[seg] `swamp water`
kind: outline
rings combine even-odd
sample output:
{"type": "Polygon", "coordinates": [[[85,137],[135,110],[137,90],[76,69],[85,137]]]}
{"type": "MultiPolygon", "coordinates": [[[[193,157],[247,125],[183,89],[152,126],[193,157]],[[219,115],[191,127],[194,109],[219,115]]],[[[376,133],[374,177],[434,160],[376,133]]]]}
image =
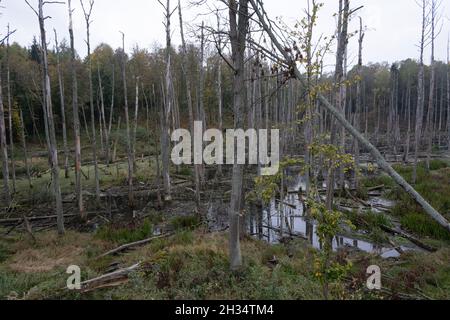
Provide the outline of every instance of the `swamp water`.
{"type": "MultiPolygon", "coordinates": [[[[248,233],[257,238],[273,244],[279,243],[283,238],[292,236],[302,238],[308,241],[311,246],[320,250],[321,246],[319,239],[316,233],[317,225],[316,221],[306,216],[303,203],[299,195],[299,190],[305,190],[305,184],[303,178],[298,175],[290,175],[286,182],[288,187],[288,193],[281,202],[279,199],[273,199],[269,205],[262,207],[252,206],[249,211],[250,214],[246,215],[246,228],[248,233]]],[[[333,250],[337,251],[341,249],[345,249],[356,250],[379,255],[384,258],[391,258],[400,256],[400,252],[394,248],[384,247],[366,240],[360,240],[364,237],[364,233],[357,231],[350,236],[343,236],[339,235],[333,238],[333,250]]],[[[392,202],[379,197],[371,197],[368,203],[374,206],[373,211],[377,212],[384,211],[376,208],[379,204],[383,209],[392,206],[392,202]]],[[[401,246],[401,250],[406,251],[416,249],[415,246],[401,246]]]]}

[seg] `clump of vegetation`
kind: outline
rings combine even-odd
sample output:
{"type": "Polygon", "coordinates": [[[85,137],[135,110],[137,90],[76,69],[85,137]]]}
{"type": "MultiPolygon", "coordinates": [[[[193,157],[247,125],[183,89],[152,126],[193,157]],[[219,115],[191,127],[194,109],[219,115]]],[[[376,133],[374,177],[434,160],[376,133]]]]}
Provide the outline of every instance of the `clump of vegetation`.
{"type": "Polygon", "coordinates": [[[149,237],[153,235],[153,226],[149,219],[145,219],[142,223],[137,226],[134,225],[119,227],[113,225],[109,225],[103,226],[96,232],[95,237],[99,239],[113,242],[118,244],[122,244],[142,240],[149,237]]]}
{"type": "MultiPolygon", "coordinates": [[[[425,163],[421,162],[417,168],[417,181],[415,188],[435,209],[448,218],[450,217],[450,183],[450,168],[447,162],[440,160],[434,160],[430,162],[430,172],[426,171],[425,163]]],[[[389,193],[389,197],[398,201],[392,211],[393,215],[399,217],[403,227],[412,232],[420,236],[429,237],[440,240],[450,240],[450,234],[436,222],[427,216],[416,202],[400,188],[396,187],[389,193]]],[[[395,168],[406,180],[411,181],[413,168],[409,166],[396,166],[395,168]]]]}
{"type": "Polygon", "coordinates": [[[188,215],[190,216],[177,216],[173,218],[169,221],[169,225],[175,230],[177,231],[182,230],[192,230],[196,228],[199,224],[200,220],[198,216],[188,215]]]}

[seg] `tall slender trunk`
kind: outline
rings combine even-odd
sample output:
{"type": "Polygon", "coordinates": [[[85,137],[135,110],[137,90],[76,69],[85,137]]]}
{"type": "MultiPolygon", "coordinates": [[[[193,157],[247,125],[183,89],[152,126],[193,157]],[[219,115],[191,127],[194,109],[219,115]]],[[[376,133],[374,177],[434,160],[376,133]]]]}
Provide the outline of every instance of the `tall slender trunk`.
{"type": "Polygon", "coordinates": [[[26,140],[25,127],[24,122],[22,109],[19,108],[20,118],[20,124],[21,134],[22,146],[24,154],[24,158],[26,170],[27,177],[30,189],[32,188],[32,183],[31,176],[30,167],[28,159],[28,154],[26,140]]]}
{"type": "Polygon", "coordinates": [[[447,45],[447,130],[448,150],[450,153],[450,37],[449,37],[447,45]]]}
{"type": "MultiPolygon", "coordinates": [[[[229,10],[230,30],[229,35],[232,51],[232,63],[234,71],[233,84],[234,129],[243,129],[243,122],[245,106],[245,69],[244,64],[246,44],[246,39],[249,27],[248,6],[248,0],[239,0],[239,4],[234,0],[229,1],[229,10]]],[[[242,264],[242,260],[240,246],[240,232],[239,230],[242,205],[244,166],[235,163],[233,166],[232,179],[232,188],[229,211],[230,229],[230,266],[232,270],[238,270],[242,264]]]]}
{"type": "Polygon", "coordinates": [[[83,4],[83,0],[80,0],[84,14],[85,18],[86,26],[86,39],[87,53],[88,65],[89,97],[89,101],[90,109],[92,138],[91,142],[92,146],[92,152],[94,165],[95,191],[97,206],[100,202],[100,193],[99,172],[97,154],[97,138],[95,118],[94,98],[93,97],[94,94],[93,89],[92,64],[91,50],[90,43],[90,27],[91,21],[90,19],[93,7],[94,2],[93,0],[89,0],[89,11],[86,11],[83,4]]]}
{"type": "Polygon", "coordinates": [[[72,12],[71,1],[72,0],[68,0],[69,22],[70,47],[71,49],[71,66],[72,88],[72,98],[73,120],[73,124],[75,144],[75,192],[77,201],[77,205],[80,216],[83,220],[87,218],[86,213],[84,208],[82,188],[81,171],[81,128],[79,116],[78,95],[78,84],[76,70],[76,57],[74,39],[72,12]]]}
{"type": "Polygon", "coordinates": [[[57,219],[57,226],[59,235],[64,234],[64,220],[62,198],[60,186],[58,156],[54,120],[51,97],[51,89],[48,65],[47,46],[45,26],[45,18],[43,10],[44,2],[43,0],[39,0],[38,7],[38,17],[40,29],[42,57],[43,81],[43,94],[45,110],[45,118],[47,119],[48,129],[48,135],[47,135],[49,150],[53,190],[55,200],[55,204],[57,219]]]}
{"type": "Polygon", "coordinates": [[[99,85],[100,104],[100,108],[99,112],[100,116],[99,120],[100,130],[100,134],[104,137],[100,140],[103,141],[104,139],[104,144],[102,148],[104,152],[104,159],[107,166],[109,165],[109,159],[110,155],[109,154],[110,150],[109,141],[109,127],[107,126],[106,119],[105,108],[104,95],[102,83],[102,80],[100,72],[100,66],[97,64],[98,81],[99,85]]]}
{"type": "Polygon", "coordinates": [[[64,159],[65,179],[69,178],[69,152],[67,140],[66,118],[65,113],[65,100],[64,87],[61,69],[60,62],[60,55],[58,39],[56,29],[54,29],[57,65],[58,82],[59,86],[60,100],[61,118],[62,126],[63,139],[64,159]]]}
{"type": "Polygon", "coordinates": [[[434,125],[433,116],[434,112],[435,92],[436,71],[435,60],[435,38],[436,10],[436,1],[432,0],[431,3],[431,60],[431,73],[430,80],[429,99],[428,103],[427,124],[427,150],[426,167],[429,172],[430,168],[430,165],[432,149],[433,140],[434,132],[434,125]]]}
{"type": "MultiPolygon", "coordinates": [[[[358,42],[359,44],[358,57],[358,65],[357,70],[358,74],[356,99],[355,122],[355,127],[359,132],[360,124],[360,115],[362,112],[363,105],[362,104],[362,72],[363,58],[362,58],[364,34],[363,27],[363,22],[361,17],[360,20],[359,38],[358,42]]],[[[357,188],[359,187],[358,178],[360,158],[359,160],[360,149],[358,140],[354,138],[355,160],[355,164],[354,177],[355,187],[357,188]]],[[[367,123],[365,129],[365,136],[367,139],[367,123]]]]}
{"type": "Polygon", "coordinates": [[[2,85],[2,81],[0,76],[0,150],[2,159],[3,191],[3,197],[5,202],[8,207],[11,202],[11,197],[9,183],[9,175],[8,156],[6,132],[5,121],[4,107],[3,102],[2,85]]]}
{"type": "Polygon", "coordinates": [[[128,194],[128,200],[130,209],[134,208],[134,195],[133,178],[134,166],[132,154],[132,150],[130,128],[129,114],[128,103],[126,73],[126,65],[125,42],[125,36],[122,32],[122,45],[123,53],[122,51],[123,56],[122,67],[122,76],[124,92],[124,108],[126,127],[127,150],[128,170],[128,189],[129,187],[128,194]]]}
{"type": "Polygon", "coordinates": [[[133,129],[132,144],[132,148],[133,166],[135,173],[136,171],[136,139],[138,123],[139,105],[139,77],[136,77],[135,98],[135,107],[134,114],[133,129]]]}
{"type": "MultiPolygon", "coordinates": [[[[188,62],[187,55],[187,51],[185,39],[184,34],[184,27],[183,22],[181,4],[180,0],[178,2],[179,18],[180,28],[180,32],[182,43],[182,63],[181,67],[183,75],[185,79],[186,85],[186,90],[188,111],[189,121],[189,128],[193,140],[194,126],[194,118],[192,96],[192,92],[191,79],[190,75],[187,71],[188,62]]],[[[199,164],[194,164],[194,172],[195,192],[195,196],[196,208],[197,214],[199,214],[200,204],[200,197],[201,199],[200,190],[200,168],[199,164]]],[[[191,141],[194,142],[194,140],[191,141]]]]}
{"type": "Polygon", "coordinates": [[[420,46],[420,58],[419,63],[418,84],[417,88],[418,92],[418,100],[416,110],[416,116],[415,133],[414,146],[415,150],[414,155],[414,162],[412,178],[412,183],[415,184],[417,179],[417,173],[418,155],[420,147],[420,142],[422,134],[423,119],[424,105],[425,96],[424,79],[424,57],[425,35],[427,23],[427,17],[426,13],[427,7],[427,0],[422,0],[422,26],[420,46]]]}
{"type": "Polygon", "coordinates": [[[10,36],[10,28],[8,23],[7,30],[7,37],[6,60],[6,65],[7,87],[8,113],[9,131],[10,154],[9,154],[11,161],[12,188],[13,193],[17,192],[16,191],[16,173],[14,153],[14,132],[13,119],[12,121],[13,115],[13,107],[11,91],[10,74],[9,48],[10,48],[9,40],[10,36]]]}
{"type": "Polygon", "coordinates": [[[111,103],[109,117],[109,122],[107,130],[107,134],[106,139],[107,137],[106,146],[107,150],[106,163],[108,167],[111,160],[110,151],[111,153],[111,145],[110,141],[114,112],[115,92],[115,69],[114,60],[112,63],[112,82],[111,87],[112,85],[111,99],[111,103]]]}
{"type": "Polygon", "coordinates": [[[169,151],[170,147],[169,126],[170,117],[172,110],[173,100],[173,85],[171,75],[171,35],[171,16],[173,13],[170,9],[170,0],[167,0],[165,8],[166,12],[165,11],[166,43],[166,50],[165,57],[166,61],[165,80],[165,90],[166,88],[165,101],[163,108],[161,130],[161,140],[162,162],[162,171],[164,187],[165,200],[170,202],[172,198],[171,193],[170,168],[169,163],[170,159],[169,151]]]}

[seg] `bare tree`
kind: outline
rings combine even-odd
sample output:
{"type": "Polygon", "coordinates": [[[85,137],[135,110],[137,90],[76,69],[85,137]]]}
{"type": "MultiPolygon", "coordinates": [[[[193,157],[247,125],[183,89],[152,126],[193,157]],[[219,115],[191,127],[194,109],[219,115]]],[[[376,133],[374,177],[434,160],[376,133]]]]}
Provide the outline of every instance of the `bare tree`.
{"type": "Polygon", "coordinates": [[[57,34],[56,29],[54,29],[55,41],[55,45],[57,64],[57,69],[58,79],[60,98],[61,117],[63,136],[63,143],[64,155],[65,161],[64,159],[65,179],[69,178],[69,153],[67,139],[66,121],[65,110],[65,99],[64,86],[60,63],[60,52],[57,34]]]}
{"type": "Polygon", "coordinates": [[[172,11],[170,7],[170,0],[167,0],[166,4],[162,3],[161,0],[158,0],[164,10],[165,21],[164,24],[166,31],[166,50],[165,57],[166,61],[165,82],[165,88],[166,92],[164,98],[163,110],[161,120],[162,120],[161,127],[161,140],[162,162],[162,171],[164,188],[165,198],[166,201],[171,201],[171,185],[169,167],[170,147],[169,126],[170,116],[174,99],[173,94],[173,86],[171,74],[171,17],[177,8],[172,11]]]}
{"type": "Polygon", "coordinates": [[[2,158],[3,192],[3,196],[6,204],[9,206],[11,201],[11,197],[9,185],[9,175],[8,156],[6,132],[4,113],[3,95],[2,90],[2,81],[0,76],[0,149],[2,158]]]}
{"type": "Polygon", "coordinates": [[[431,6],[430,11],[431,19],[430,23],[431,33],[430,37],[431,45],[431,65],[430,86],[428,106],[427,121],[427,153],[426,164],[427,170],[430,170],[430,164],[434,132],[434,123],[433,118],[435,98],[436,76],[435,49],[435,41],[438,35],[439,31],[436,29],[440,19],[438,12],[440,9],[441,2],[437,0],[431,0],[431,6]]]}
{"type": "Polygon", "coordinates": [[[448,144],[448,150],[450,153],[450,36],[449,36],[447,44],[447,116],[448,144]]]}
{"type": "Polygon", "coordinates": [[[132,145],[132,149],[133,165],[135,172],[136,170],[136,139],[138,123],[139,105],[139,82],[140,80],[138,76],[137,76],[135,80],[136,84],[135,85],[135,104],[134,117],[133,126],[132,145]]]}
{"type": "Polygon", "coordinates": [[[19,107],[20,126],[20,130],[22,146],[24,154],[24,159],[27,177],[30,189],[31,187],[32,189],[32,184],[30,168],[28,157],[28,153],[26,141],[25,127],[24,122],[22,109],[20,108],[19,107]]]}
{"type": "Polygon", "coordinates": [[[127,90],[126,71],[126,65],[125,42],[125,35],[126,34],[122,33],[122,47],[123,53],[122,51],[123,56],[122,63],[122,77],[124,92],[124,108],[126,127],[127,150],[128,170],[128,178],[127,176],[129,190],[128,191],[128,195],[129,207],[132,208],[134,207],[134,195],[133,178],[134,166],[132,154],[132,149],[130,127],[129,114],[127,90]]]}
{"type": "Polygon", "coordinates": [[[89,7],[85,8],[83,0],[80,1],[84,15],[86,26],[86,38],[87,52],[88,66],[89,88],[89,97],[91,118],[92,140],[92,149],[94,166],[95,184],[95,191],[97,204],[101,203],[100,202],[100,192],[99,173],[97,155],[97,140],[96,135],[95,114],[93,92],[92,65],[91,53],[90,40],[90,34],[91,16],[94,4],[94,0],[89,0],[89,7]]]}
{"type": "MultiPolygon", "coordinates": [[[[178,2],[179,18],[180,28],[180,32],[182,44],[182,52],[181,56],[182,60],[181,68],[186,85],[187,105],[188,109],[189,123],[189,127],[191,134],[194,132],[194,116],[193,112],[192,91],[191,79],[190,75],[187,70],[188,65],[187,49],[184,34],[184,29],[181,4],[180,0],[178,2]]],[[[194,172],[195,192],[195,196],[196,208],[197,214],[199,214],[200,198],[200,168],[198,164],[194,164],[194,172]]]]}
{"type": "Polygon", "coordinates": [[[77,201],[77,205],[80,216],[82,219],[86,219],[86,213],[84,207],[82,190],[81,169],[81,137],[80,139],[81,129],[79,116],[78,97],[78,85],[76,69],[76,58],[73,25],[72,13],[71,0],[68,0],[69,24],[69,30],[71,54],[71,67],[72,89],[72,103],[73,119],[73,123],[75,146],[75,192],[77,201]]]}
{"type": "Polygon", "coordinates": [[[47,141],[50,158],[52,180],[53,190],[55,199],[58,233],[60,234],[64,234],[64,220],[62,198],[60,186],[59,173],[58,154],[55,129],[51,97],[51,89],[48,65],[47,44],[46,38],[45,23],[46,17],[44,14],[44,4],[59,3],[61,2],[46,2],[42,0],[39,0],[37,10],[31,6],[27,0],[25,0],[26,2],[35,13],[37,15],[39,23],[41,39],[41,60],[43,77],[42,82],[45,115],[44,116],[47,122],[48,128],[47,141]]]}
{"type": "MultiPolygon", "coordinates": [[[[365,35],[363,28],[363,22],[361,16],[359,19],[360,24],[359,33],[359,37],[358,41],[359,45],[358,56],[358,63],[357,72],[358,72],[356,105],[355,118],[355,129],[359,131],[360,127],[360,115],[362,112],[362,77],[363,55],[363,43],[365,35]]],[[[355,160],[355,166],[354,175],[355,185],[358,189],[358,181],[359,159],[360,149],[358,140],[354,138],[355,160]]],[[[366,127],[366,138],[367,136],[367,125],[366,127]]]]}
{"type": "MultiPolygon", "coordinates": [[[[220,56],[218,57],[217,66],[217,73],[216,88],[216,92],[218,104],[218,128],[221,133],[223,130],[223,100],[222,77],[222,62],[220,56]]],[[[222,50],[222,43],[221,38],[219,35],[217,43],[217,47],[221,50],[222,50]]],[[[218,12],[217,13],[217,31],[220,32],[220,20],[218,12]]],[[[218,174],[222,176],[222,165],[218,164],[218,174]]]]}
{"type": "MultiPolygon", "coordinates": [[[[249,0],[229,0],[229,36],[231,47],[231,64],[234,73],[233,82],[233,97],[234,129],[242,129],[244,124],[243,121],[246,101],[245,96],[245,58],[246,40],[249,30],[249,6],[248,8],[249,0]]],[[[242,264],[242,260],[240,246],[240,221],[242,206],[243,182],[244,170],[243,165],[233,164],[232,181],[232,188],[229,212],[230,234],[230,265],[232,270],[238,270],[242,264]]]]}
{"type": "Polygon", "coordinates": [[[10,154],[9,154],[11,161],[12,187],[14,194],[16,191],[16,172],[14,154],[14,137],[13,114],[13,105],[11,92],[10,73],[10,56],[9,52],[10,46],[10,28],[9,23],[7,27],[6,54],[6,73],[7,89],[8,111],[9,132],[10,154]]]}
{"type": "Polygon", "coordinates": [[[420,141],[422,134],[423,121],[424,105],[425,98],[424,77],[424,49],[426,44],[427,38],[426,32],[428,25],[427,9],[428,5],[428,0],[421,0],[422,17],[422,21],[421,38],[419,46],[420,48],[419,71],[418,78],[418,98],[416,110],[416,116],[415,133],[414,146],[415,150],[414,157],[414,162],[412,178],[412,183],[415,184],[417,177],[417,170],[418,156],[420,145],[420,141]]]}
{"type": "Polygon", "coordinates": [[[110,141],[112,126],[114,112],[115,92],[115,65],[113,60],[112,62],[112,73],[111,94],[111,103],[109,117],[109,122],[107,130],[106,141],[106,153],[107,151],[106,158],[106,163],[108,167],[109,165],[111,156],[110,155],[110,150],[111,146],[110,141]]]}

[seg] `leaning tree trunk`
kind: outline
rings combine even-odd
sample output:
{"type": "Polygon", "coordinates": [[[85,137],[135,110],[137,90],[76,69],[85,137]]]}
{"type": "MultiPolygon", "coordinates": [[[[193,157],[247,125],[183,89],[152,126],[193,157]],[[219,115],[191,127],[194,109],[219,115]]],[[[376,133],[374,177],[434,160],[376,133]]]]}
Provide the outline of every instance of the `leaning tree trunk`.
{"type": "MultiPolygon", "coordinates": [[[[421,206],[426,213],[443,227],[450,232],[450,223],[437,211],[401,176],[400,176],[384,158],[377,148],[371,144],[368,140],[349,123],[341,112],[334,107],[322,93],[318,93],[318,97],[323,107],[327,109],[350,134],[358,140],[361,145],[369,151],[376,161],[380,168],[384,171],[399,185],[421,206]]],[[[281,54],[283,55],[288,65],[291,66],[295,76],[304,86],[304,80],[295,62],[289,54],[284,49],[268,25],[265,18],[265,13],[262,8],[262,6],[258,6],[256,0],[249,0],[252,4],[259,21],[263,27],[264,31],[268,34],[273,43],[281,54]]]]}

